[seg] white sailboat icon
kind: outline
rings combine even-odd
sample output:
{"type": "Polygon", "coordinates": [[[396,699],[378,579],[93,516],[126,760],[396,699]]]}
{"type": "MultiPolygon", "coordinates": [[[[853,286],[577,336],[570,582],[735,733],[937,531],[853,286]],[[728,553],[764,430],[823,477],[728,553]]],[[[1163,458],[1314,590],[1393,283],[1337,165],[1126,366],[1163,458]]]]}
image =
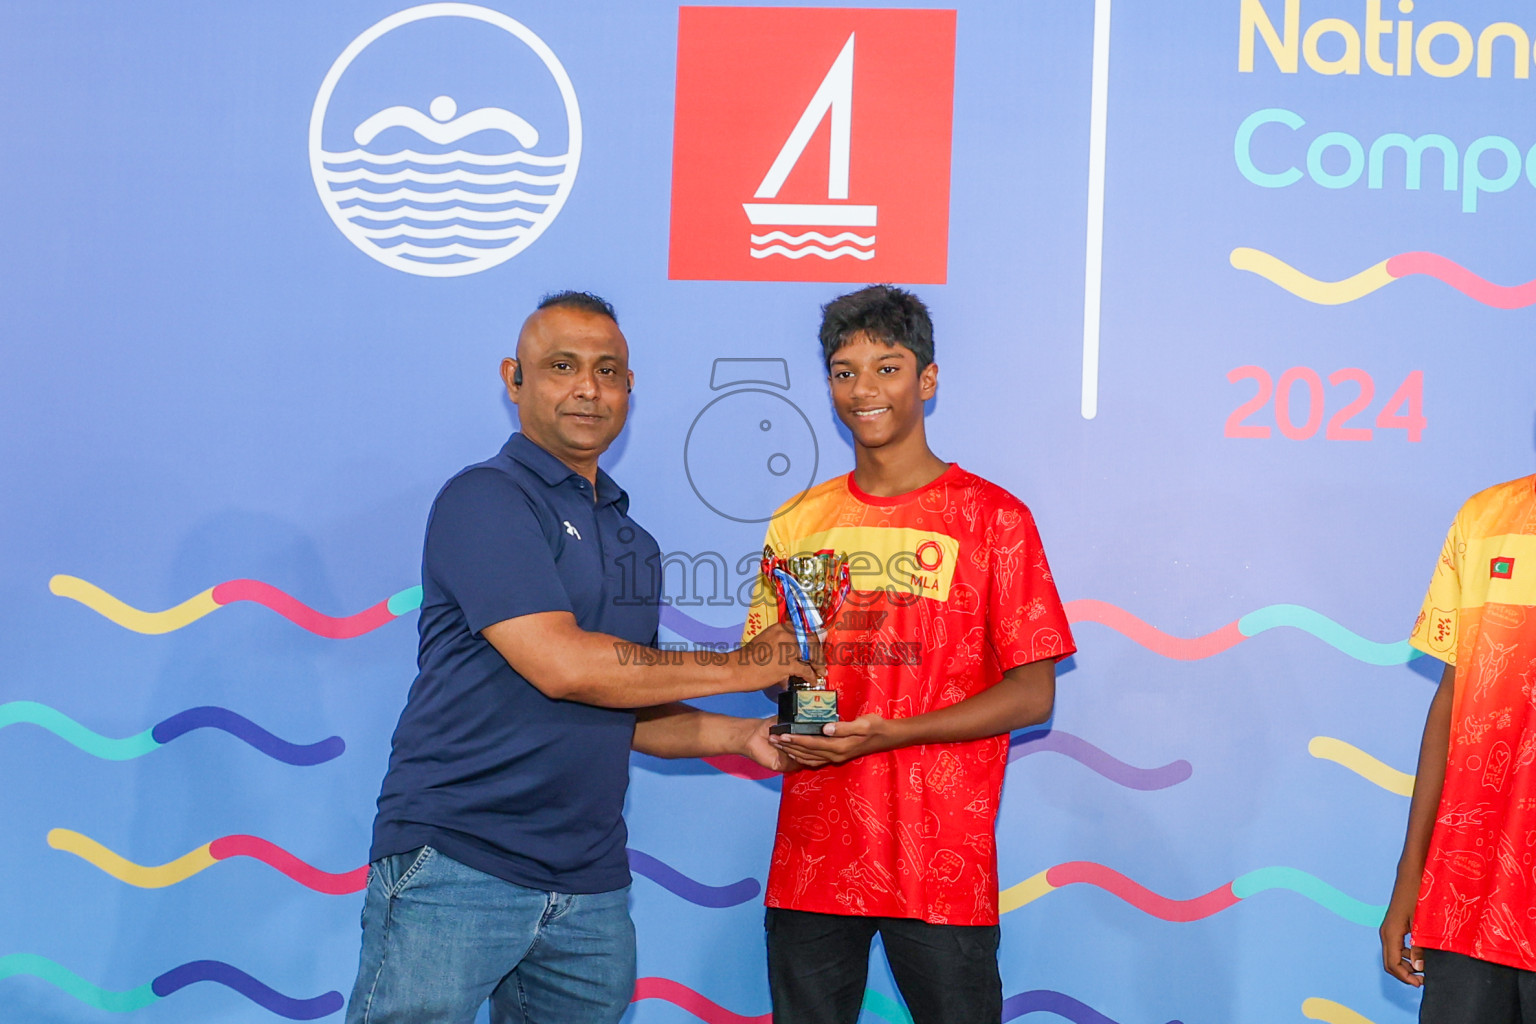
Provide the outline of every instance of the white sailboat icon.
{"type": "MultiPolygon", "coordinates": [[[[826,203],[749,202],[742,206],[753,227],[854,228],[872,229],[877,225],[877,205],[847,203],[849,197],[855,33],[850,35],[781,148],[754,195],[757,200],[775,200],[819,125],[830,117],[830,145],[826,203]]],[[[753,258],[784,256],[796,260],[812,254],[827,260],[845,257],[867,260],[873,258],[875,235],[860,235],[848,229],[832,236],[811,229],[796,235],[778,229],[761,235],[751,234],[753,258]]]]}

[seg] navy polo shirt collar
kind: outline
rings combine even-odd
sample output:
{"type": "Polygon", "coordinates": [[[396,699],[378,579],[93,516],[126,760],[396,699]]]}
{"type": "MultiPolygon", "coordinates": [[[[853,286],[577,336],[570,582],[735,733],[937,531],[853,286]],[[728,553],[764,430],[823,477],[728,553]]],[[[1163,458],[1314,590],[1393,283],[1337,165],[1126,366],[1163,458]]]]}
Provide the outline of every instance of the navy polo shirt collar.
{"type": "MultiPolygon", "coordinates": [[[[551,487],[556,486],[572,478],[583,479],[573,470],[552,454],[519,432],[514,432],[502,449],[503,454],[532,471],[551,487]]],[[[627,493],[599,467],[597,475],[597,505],[614,504],[621,515],[627,514],[629,499],[627,493]]]]}

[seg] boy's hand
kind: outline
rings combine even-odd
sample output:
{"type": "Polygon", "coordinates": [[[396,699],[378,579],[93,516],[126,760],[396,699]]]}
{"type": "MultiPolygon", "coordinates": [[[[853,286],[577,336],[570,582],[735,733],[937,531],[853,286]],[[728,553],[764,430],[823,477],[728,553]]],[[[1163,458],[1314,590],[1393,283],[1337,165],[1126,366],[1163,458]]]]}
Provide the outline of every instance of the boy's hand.
{"type": "Polygon", "coordinates": [[[1423,950],[1416,946],[1408,947],[1404,943],[1411,931],[1414,906],[1412,902],[1394,900],[1389,905],[1379,932],[1381,938],[1383,965],[1386,972],[1406,984],[1417,987],[1423,985],[1423,950]],[[1407,906],[1398,906],[1403,902],[1407,902],[1407,906]]]}
{"type": "Polygon", "coordinates": [[[893,724],[878,713],[870,713],[848,722],[839,722],[823,727],[823,736],[786,734],[770,737],[770,741],[801,767],[817,768],[832,764],[841,764],[863,755],[890,749],[901,744],[895,740],[893,724]]]}

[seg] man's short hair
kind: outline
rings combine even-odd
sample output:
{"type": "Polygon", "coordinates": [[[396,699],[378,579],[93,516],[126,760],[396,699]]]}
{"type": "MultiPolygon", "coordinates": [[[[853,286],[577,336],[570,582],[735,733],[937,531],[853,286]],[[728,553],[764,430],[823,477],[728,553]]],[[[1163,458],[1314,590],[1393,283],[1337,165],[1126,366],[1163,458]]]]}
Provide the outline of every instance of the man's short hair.
{"type": "Polygon", "coordinates": [[[549,308],[563,308],[576,310],[607,317],[617,325],[618,322],[614,308],[610,302],[589,291],[563,290],[549,293],[542,297],[536,308],[542,310],[549,308]]]}
{"type": "Polygon", "coordinates": [[[819,336],[826,366],[829,371],[834,354],[856,335],[861,334],[888,345],[900,345],[915,354],[920,372],[934,361],[933,324],[926,306],[915,294],[900,288],[884,284],[874,285],[837,297],[823,307],[819,336]]]}

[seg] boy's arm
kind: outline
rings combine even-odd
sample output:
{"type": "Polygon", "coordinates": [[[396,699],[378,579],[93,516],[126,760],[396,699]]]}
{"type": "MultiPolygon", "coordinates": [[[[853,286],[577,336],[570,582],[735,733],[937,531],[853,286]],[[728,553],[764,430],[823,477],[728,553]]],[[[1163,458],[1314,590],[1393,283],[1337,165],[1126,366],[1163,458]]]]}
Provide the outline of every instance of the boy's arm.
{"type": "Polygon", "coordinates": [[[739,754],[770,770],[784,772],[796,767],[788,757],[768,742],[768,726],[773,719],[740,718],[702,711],[680,702],[637,710],[632,749],[661,758],[708,757],[729,754],[739,754]]]}
{"type": "Polygon", "coordinates": [[[826,725],[823,736],[787,735],[771,737],[771,741],[802,767],[840,764],[863,755],[919,744],[961,742],[1005,734],[1014,730],[1046,721],[1052,712],[1055,690],[1055,659],[1048,658],[1015,667],[990,688],[946,708],[908,718],[890,719],[871,713],[854,720],[826,725]]]}
{"type": "Polygon", "coordinates": [[[1411,932],[1414,912],[1446,773],[1454,688],[1455,667],[1447,664],[1429,709],[1421,745],[1404,846],[1398,865],[1394,887],[1380,930],[1383,964],[1385,971],[1405,984],[1422,986],[1422,950],[1416,945],[1404,952],[1405,937],[1411,932]]]}

